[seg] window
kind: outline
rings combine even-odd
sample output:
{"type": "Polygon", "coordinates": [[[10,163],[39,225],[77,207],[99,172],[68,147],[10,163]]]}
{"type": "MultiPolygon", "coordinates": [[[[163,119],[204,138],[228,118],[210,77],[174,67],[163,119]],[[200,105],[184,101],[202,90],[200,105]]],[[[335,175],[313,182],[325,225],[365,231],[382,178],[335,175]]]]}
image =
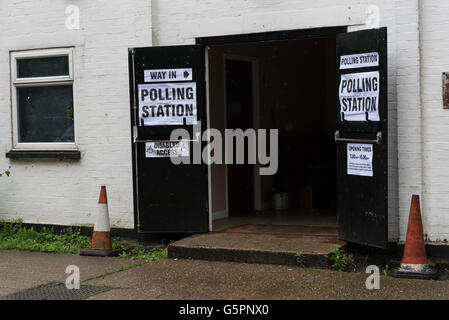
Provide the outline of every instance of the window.
{"type": "Polygon", "coordinates": [[[71,48],[63,49],[34,50],[11,53],[13,132],[13,140],[14,150],[76,150],[75,137],[74,104],[73,89],[74,83],[72,59],[73,53],[71,48]]]}

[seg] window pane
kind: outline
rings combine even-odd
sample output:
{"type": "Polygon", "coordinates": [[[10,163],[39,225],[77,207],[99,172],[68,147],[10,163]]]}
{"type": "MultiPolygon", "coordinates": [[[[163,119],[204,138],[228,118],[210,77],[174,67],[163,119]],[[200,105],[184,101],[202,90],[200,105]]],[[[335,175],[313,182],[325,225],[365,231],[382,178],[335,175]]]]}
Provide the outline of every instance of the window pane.
{"type": "Polygon", "coordinates": [[[73,98],[72,85],[57,86],[31,87],[17,88],[18,97],[19,142],[74,142],[73,98]]]}
{"type": "Polygon", "coordinates": [[[31,58],[21,59],[17,60],[18,78],[40,77],[53,76],[69,75],[69,69],[68,56],[59,56],[57,57],[35,58],[31,58]]]}

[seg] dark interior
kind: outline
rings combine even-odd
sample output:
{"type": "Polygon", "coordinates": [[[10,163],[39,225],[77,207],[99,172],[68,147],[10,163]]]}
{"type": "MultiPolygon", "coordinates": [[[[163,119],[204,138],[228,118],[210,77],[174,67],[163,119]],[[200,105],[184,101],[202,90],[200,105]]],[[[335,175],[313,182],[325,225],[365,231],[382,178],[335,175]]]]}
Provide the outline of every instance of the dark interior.
{"type": "Polygon", "coordinates": [[[316,38],[221,45],[211,47],[219,53],[250,57],[256,59],[259,65],[258,82],[258,92],[251,91],[251,62],[225,60],[226,75],[225,86],[227,128],[247,128],[255,125],[255,117],[261,129],[279,129],[279,164],[277,174],[273,176],[260,176],[262,206],[256,208],[254,194],[254,170],[247,165],[228,165],[228,206],[230,215],[253,211],[272,211],[280,208],[273,206],[273,194],[288,194],[288,208],[283,208],[295,213],[320,209],[336,212],[336,145],[334,141],[334,134],[336,127],[336,95],[335,84],[336,78],[335,37],[316,38]],[[259,109],[251,119],[253,100],[257,93],[260,97],[259,109]]]}

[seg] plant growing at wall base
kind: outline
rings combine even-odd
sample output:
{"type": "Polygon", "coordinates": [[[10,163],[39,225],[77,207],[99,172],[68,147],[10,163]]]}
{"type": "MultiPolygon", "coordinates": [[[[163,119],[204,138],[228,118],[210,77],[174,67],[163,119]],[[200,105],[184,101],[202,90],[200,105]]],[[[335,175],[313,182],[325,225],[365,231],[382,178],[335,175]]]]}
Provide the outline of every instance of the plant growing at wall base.
{"type": "MultiPolygon", "coordinates": [[[[79,253],[81,248],[90,247],[91,243],[89,237],[82,235],[80,228],[74,227],[75,228],[69,227],[56,233],[53,228],[49,228],[43,227],[39,232],[32,227],[23,226],[23,219],[19,219],[14,222],[4,222],[0,221],[0,249],[6,250],[10,249],[15,250],[34,251],[60,253],[79,253]]],[[[112,246],[115,249],[122,249],[121,245],[113,241],[112,246]]]]}
{"type": "Polygon", "coordinates": [[[66,228],[59,233],[55,233],[54,229],[43,227],[40,231],[36,231],[33,227],[22,226],[23,220],[19,218],[15,223],[0,222],[0,249],[7,249],[31,251],[74,253],[79,253],[80,248],[91,245],[88,237],[81,235],[79,229],[66,228]]]}
{"type": "Polygon", "coordinates": [[[341,246],[337,245],[332,245],[332,249],[330,253],[329,254],[328,258],[330,266],[333,270],[340,271],[346,271],[353,267],[354,267],[354,259],[352,254],[349,254],[345,252],[341,246]]]}
{"type": "Polygon", "coordinates": [[[123,258],[129,258],[135,260],[144,260],[145,262],[156,261],[160,259],[168,258],[167,257],[167,249],[166,247],[160,248],[154,248],[150,250],[147,250],[143,248],[136,247],[129,251],[130,252],[124,251],[118,255],[123,258]]]}
{"type": "Polygon", "coordinates": [[[303,252],[300,251],[295,254],[295,256],[296,262],[299,267],[305,267],[306,265],[306,259],[303,253],[303,252]]]}
{"type": "Polygon", "coordinates": [[[385,276],[388,276],[389,271],[389,267],[388,264],[387,264],[384,269],[383,272],[385,276]]]}

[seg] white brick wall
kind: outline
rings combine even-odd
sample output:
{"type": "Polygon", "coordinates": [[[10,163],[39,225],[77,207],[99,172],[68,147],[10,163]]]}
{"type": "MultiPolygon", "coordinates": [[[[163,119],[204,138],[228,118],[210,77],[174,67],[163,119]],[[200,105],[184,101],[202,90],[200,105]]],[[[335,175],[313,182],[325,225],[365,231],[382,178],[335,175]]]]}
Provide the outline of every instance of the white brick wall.
{"type": "Polygon", "coordinates": [[[420,97],[419,36],[418,27],[419,23],[418,14],[418,0],[399,0],[395,2],[397,29],[397,39],[396,78],[397,84],[396,88],[397,110],[398,160],[399,174],[398,184],[399,182],[399,230],[400,240],[405,240],[411,197],[412,194],[416,194],[421,195],[422,178],[421,147],[421,108],[420,97]]]}
{"type": "Polygon", "coordinates": [[[424,0],[421,6],[421,41],[420,46],[421,52],[422,120],[422,148],[423,170],[423,197],[422,201],[424,230],[430,240],[437,241],[449,240],[449,167],[448,163],[449,153],[449,110],[443,109],[442,94],[442,72],[449,72],[449,19],[449,2],[442,0],[424,0]]]}
{"type": "Polygon", "coordinates": [[[349,26],[350,31],[365,28],[365,10],[370,4],[380,7],[380,26],[388,26],[389,48],[389,238],[405,240],[411,193],[421,194],[425,232],[432,242],[449,238],[449,220],[446,213],[449,208],[449,172],[446,161],[449,150],[449,110],[442,110],[441,93],[441,73],[449,70],[449,46],[445,40],[449,38],[448,5],[445,0],[426,0],[420,10],[418,0],[225,0],[144,0],[50,1],[2,0],[0,4],[0,123],[0,144],[4,153],[11,148],[10,91],[9,76],[9,51],[13,50],[68,46],[75,46],[75,58],[77,135],[82,157],[81,161],[17,160],[12,161],[0,156],[0,168],[11,165],[12,177],[0,179],[0,219],[22,217],[28,222],[72,224],[89,224],[93,223],[100,184],[108,185],[111,220],[114,226],[133,227],[132,193],[127,63],[127,47],[136,46],[193,44],[198,37],[330,26],[349,26]],[[64,9],[70,4],[79,5],[81,12],[81,30],[66,30],[64,9]]]}
{"type": "Polygon", "coordinates": [[[0,219],[15,219],[21,216],[27,223],[80,224],[94,224],[100,187],[103,183],[107,186],[111,226],[133,228],[133,211],[128,81],[127,48],[137,46],[151,46],[151,2],[143,0],[122,1],[118,0],[75,1],[63,0],[43,0],[37,1],[1,0],[0,7],[0,149],[3,153],[0,157],[0,168],[11,166],[11,178],[0,177],[0,219]],[[5,158],[4,154],[11,149],[11,113],[9,72],[9,51],[42,48],[60,47],[74,46],[75,90],[75,108],[77,140],[82,156],[81,161],[33,160],[10,160],[5,158]],[[78,5],[80,12],[80,30],[68,30],[65,25],[67,5],[78,5]]]}

